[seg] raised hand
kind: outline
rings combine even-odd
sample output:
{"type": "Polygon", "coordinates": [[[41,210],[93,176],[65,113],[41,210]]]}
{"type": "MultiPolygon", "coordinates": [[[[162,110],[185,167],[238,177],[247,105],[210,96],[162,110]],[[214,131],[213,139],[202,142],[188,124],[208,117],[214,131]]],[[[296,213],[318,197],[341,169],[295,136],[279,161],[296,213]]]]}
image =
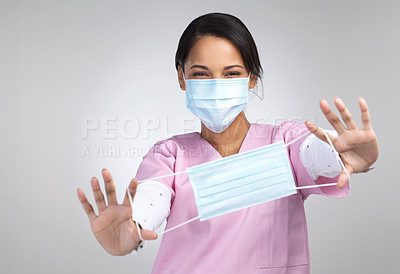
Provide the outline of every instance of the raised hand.
{"type": "MultiPolygon", "coordinates": [[[[341,99],[336,96],[334,103],[347,127],[344,126],[337,116],[331,109],[326,100],[320,100],[320,107],[325,116],[338,133],[337,137],[329,135],[331,141],[342,160],[350,176],[353,173],[365,172],[377,159],[379,153],[377,139],[375,133],[372,128],[370,120],[370,116],[367,103],[363,98],[359,98],[359,104],[361,111],[361,115],[363,128],[359,129],[353,119],[351,114],[341,99]]],[[[315,135],[322,140],[328,142],[323,131],[319,128],[309,121],[306,121],[307,128],[315,135]]],[[[343,170],[338,179],[338,188],[341,189],[348,183],[348,178],[343,170]]]]}
{"type": "MultiPolygon", "coordinates": [[[[100,188],[97,178],[93,177],[91,180],[91,184],[95,199],[99,212],[98,217],[95,213],[92,206],[88,201],[82,189],[78,188],[77,193],[79,199],[90,220],[91,228],[96,238],[102,247],[110,254],[120,256],[128,254],[137,247],[140,241],[137,229],[132,217],[132,210],[127,191],[123,203],[119,205],[116,198],[115,187],[111,174],[108,170],[103,169],[102,174],[105,184],[105,188],[107,196],[108,205],[106,205],[103,194],[100,188]]],[[[153,240],[157,239],[157,234],[149,230],[141,230],[141,235],[144,240],[153,240]]],[[[137,180],[133,179],[129,185],[129,190],[133,200],[136,191],[137,185],[137,180]]]]}

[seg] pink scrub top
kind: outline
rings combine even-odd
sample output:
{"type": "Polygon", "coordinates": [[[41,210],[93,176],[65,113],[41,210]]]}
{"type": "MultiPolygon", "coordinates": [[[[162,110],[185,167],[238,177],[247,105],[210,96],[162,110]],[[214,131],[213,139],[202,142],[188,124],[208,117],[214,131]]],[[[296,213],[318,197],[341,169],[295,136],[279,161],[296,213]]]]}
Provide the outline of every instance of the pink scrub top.
{"type": "MultiPolygon", "coordinates": [[[[344,189],[338,190],[335,186],[298,190],[297,194],[275,200],[216,217],[202,222],[196,220],[163,235],[153,268],[151,273],[198,274],[231,274],[235,273],[242,274],[256,273],[271,274],[310,274],[310,260],[307,227],[303,201],[311,194],[320,194],[336,198],[345,197],[349,190],[348,183],[344,189]]],[[[139,180],[181,171],[189,167],[222,158],[220,154],[197,132],[177,135],[165,140],[157,142],[144,157],[135,177],[139,180]]],[[[171,192],[171,207],[166,229],[198,216],[194,195],[187,174],[182,174],[158,180],[167,186],[171,192]]],[[[252,124],[241,146],[239,153],[280,141],[288,143],[308,131],[303,123],[287,121],[279,125],[252,124]]],[[[303,166],[299,157],[300,140],[289,146],[288,151],[296,185],[301,186],[337,182],[337,177],[333,178],[319,177],[315,182],[303,166]]]]}

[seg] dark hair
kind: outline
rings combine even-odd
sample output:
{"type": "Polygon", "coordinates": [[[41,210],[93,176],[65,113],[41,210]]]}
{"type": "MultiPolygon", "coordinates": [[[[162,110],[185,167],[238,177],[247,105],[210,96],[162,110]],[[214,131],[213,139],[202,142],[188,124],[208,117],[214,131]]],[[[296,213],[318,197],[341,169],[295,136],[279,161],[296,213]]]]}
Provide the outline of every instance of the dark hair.
{"type": "Polygon", "coordinates": [[[180,39],[175,57],[175,66],[177,70],[179,65],[184,71],[184,64],[186,61],[190,51],[194,44],[201,38],[207,36],[213,36],[227,39],[238,48],[242,56],[247,70],[253,74],[260,78],[263,71],[260,61],[256,45],[250,32],[240,19],[232,15],[223,13],[208,13],[193,20],[184,31],[180,39]]]}

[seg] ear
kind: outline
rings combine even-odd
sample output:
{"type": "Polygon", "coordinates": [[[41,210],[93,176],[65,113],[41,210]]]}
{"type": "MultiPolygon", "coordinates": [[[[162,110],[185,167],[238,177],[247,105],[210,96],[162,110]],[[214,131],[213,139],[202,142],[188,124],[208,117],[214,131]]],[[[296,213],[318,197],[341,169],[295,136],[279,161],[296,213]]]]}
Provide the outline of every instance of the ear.
{"type": "Polygon", "coordinates": [[[249,87],[250,89],[255,88],[256,83],[258,79],[259,78],[255,75],[251,74],[251,76],[249,82],[249,87]]]}
{"type": "Polygon", "coordinates": [[[184,82],[183,72],[181,66],[178,66],[178,70],[177,72],[178,76],[178,80],[181,90],[186,90],[185,81],[184,82]]]}

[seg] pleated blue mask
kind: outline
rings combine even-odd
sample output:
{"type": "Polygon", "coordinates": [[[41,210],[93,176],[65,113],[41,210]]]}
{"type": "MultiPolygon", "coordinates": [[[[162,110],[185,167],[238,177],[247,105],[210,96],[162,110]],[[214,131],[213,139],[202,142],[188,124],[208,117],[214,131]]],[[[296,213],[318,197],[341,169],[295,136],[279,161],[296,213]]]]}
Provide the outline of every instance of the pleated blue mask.
{"type": "MultiPolygon", "coordinates": [[[[158,234],[160,235],[168,232],[188,223],[198,219],[202,221],[228,213],[259,204],[288,196],[297,193],[297,189],[330,186],[338,184],[336,183],[331,183],[319,185],[296,187],[287,150],[286,147],[306,136],[311,132],[307,132],[289,143],[279,142],[198,165],[190,167],[183,171],[156,177],[140,181],[153,180],[165,177],[179,175],[187,173],[192,187],[198,212],[198,216],[158,234]]],[[[326,132],[324,132],[329,143],[337,154],[337,157],[345,171],[350,178],[340,158],[326,132]]]]}
{"type": "Polygon", "coordinates": [[[186,100],[187,108],[197,117],[198,117],[207,128],[216,133],[223,132],[233,121],[244,108],[248,101],[248,84],[250,77],[250,72],[248,77],[244,78],[212,79],[186,79],[184,75],[186,90],[186,100]]]}
{"type": "Polygon", "coordinates": [[[201,221],[251,206],[297,193],[285,144],[281,141],[270,145],[202,164],[188,168],[188,175],[192,186],[199,215],[201,221]]]}

